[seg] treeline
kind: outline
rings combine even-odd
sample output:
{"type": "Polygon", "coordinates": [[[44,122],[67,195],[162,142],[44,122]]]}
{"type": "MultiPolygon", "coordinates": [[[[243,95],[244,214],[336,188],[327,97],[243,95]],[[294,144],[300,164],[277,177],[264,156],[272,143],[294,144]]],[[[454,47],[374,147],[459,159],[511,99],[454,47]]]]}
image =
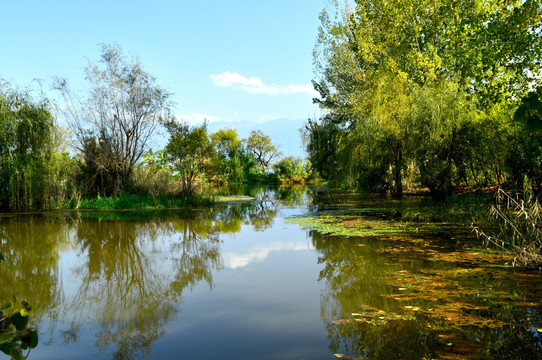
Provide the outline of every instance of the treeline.
{"type": "Polygon", "coordinates": [[[201,195],[202,185],[209,184],[217,185],[258,181],[303,182],[310,176],[310,166],[299,159],[287,158],[279,160],[280,153],[269,137],[260,131],[253,131],[247,139],[240,139],[234,129],[223,129],[209,135],[206,125],[192,126],[176,119],[171,112],[173,106],[170,94],[156,83],[156,79],[143,69],[139,59],[127,60],[119,46],[103,45],[99,63],[90,63],[85,69],[88,90],[83,93],[73,91],[66,80],[59,78],[54,79],[54,89],[59,99],[54,103],[43,98],[35,99],[32,93],[15,89],[5,82],[0,84],[0,211],[20,211],[62,208],[77,208],[83,200],[99,197],[116,197],[132,194],[148,197],[196,198],[201,195]],[[169,140],[164,150],[154,151],[148,145],[159,128],[167,129],[169,140]],[[59,126],[60,118],[66,126],[59,126]]]}
{"type": "Polygon", "coordinates": [[[542,191],[542,91],[541,83],[542,45],[542,6],[540,1],[424,0],[420,1],[402,0],[357,0],[353,6],[322,12],[319,38],[315,50],[316,69],[320,77],[313,84],[321,96],[315,100],[322,109],[322,116],[308,121],[304,130],[310,162],[323,178],[343,187],[374,192],[386,192],[401,198],[405,188],[426,188],[436,200],[452,194],[460,187],[478,187],[499,186],[517,189],[531,189],[538,194],[542,191]]]}

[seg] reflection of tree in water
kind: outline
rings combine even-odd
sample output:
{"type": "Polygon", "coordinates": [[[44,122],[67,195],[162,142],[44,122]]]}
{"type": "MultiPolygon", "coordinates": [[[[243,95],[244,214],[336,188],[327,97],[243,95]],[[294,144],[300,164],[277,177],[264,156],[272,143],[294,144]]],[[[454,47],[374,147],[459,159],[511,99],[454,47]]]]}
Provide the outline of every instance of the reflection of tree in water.
{"type": "Polygon", "coordinates": [[[16,294],[32,303],[34,322],[42,332],[47,330],[40,326],[40,319],[49,318],[52,326],[50,343],[54,341],[53,332],[58,321],[67,322],[71,325],[59,331],[64,343],[77,342],[89,324],[97,324],[96,344],[103,351],[113,348],[113,359],[129,359],[149,355],[153,342],[163,335],[163,326],[175,315],[178,303],[182,300],[185,289],[190,289],[202,281],[213,287],[212,272],[223,268],[220,250],[220,233],[238,233],[243,225],[251,225],[259,231],[271,226],[277,213],[277,203],[271,197],[272,193],[267,190],[257,192],[257,201],[244,204],[234,204],[190,212],[175,212],[162,215],[151,212],[117,213],[86,213],[75,216],[37,216],[2,218],[0,225],[0,250],[8,260],[2,268],[1,296],[16,294]],[[79,285],[71,303],[65,298],[61,271],[59,267],[60,253],[68,250],[77,252],[77,264],[74,270],[79,285]]]}
{"type": "Polygon", "coordinates": [[[303,185],[293,185],[289,186],[278,186],[276,194],[277,199],[281,201],[282,204],[289,206],[300,206],[306,204],[309,200],[313,193],[314,192],[309,192],[307,187],[303,185]]]}
{"type": "Polygon", "coordinates": [[[360,239],[328,236],[323,235],[315,231],[310,231],[314,248],[322,254],[318,260],[324,266],[320,273],[319,281],[325,281],[326,286],[321,296],[321,311],[329,334],[330,350],[334,353],[345,353],[355,357],[375,359],[390,359],[397,358],[420,359],[434,356],[435,337],[431,335],[415,321],[391,321],[384,325],[377,326],[359,322],[341,322],[341,320],[353,313],[359,313],[362,306],[367,304],[385,311],[391,311],[396,308],[397,302],[385,296],[393,289],[379,278],[383,271],[388,271],[385,258],[371,255],[371,246],[378,246],[378,243],[364,246],[356,246],[360,239]],[[421,344],[414,347],[410,344],[421,344]]]}
{"type": "Polygon", "coordinates": [[[187,216],[173,216],[164,221],[81,221],[78,226],[78,235],[82,253],[86,253],[86,262],[79,269],[83,281],[73,303],[74,318],[71,327],[76,330],[84,320],[97,320],[101,329],[97,337],[97,346],[103,349],[115,344],[117,348],[114,352],[114,359],[128,359],[149,354],[153,342],[163,334],[162,326],[175,314],[177,302],[181,300],[184,290],[204,280],[212,287],[212,270],[222,269],[217,225],[208,212],[200,212],[187,216]]]}
{"type": "MultiPolygon", "coordinates": [[[[398,244],[381,238],[368,238],[360,239],[326,236],[311,230],[311,235],[315,249],[320,252],[319,263],[324,264],[319,278],[326,283],[321,299],[322,316],[329,334],[330,351],[358,358],[379,359],[401,358],[418,359],[442,356],[482,359],[505,359],[510,358],[541,359],[542,339],[532,323],[533,319],[541,320],[537,308],[517,306],[510,302],[509,293],[521,294],[528,291],[502,273],[497,279],[490,274],[473,274],[469,264],[465,269],[459,264],[432,259],[424,253],[415,252],[398,257],[378,253],[398,244]],[[401,275],[408,274],[417,281],[425,283],[432,288],[442,288],[440,294],[428,293],[421,289],[417,291],[398,287],[411,285],[401,275]],[[402,294],[411,291],[411,300],[405,301],[402,294]],[[432,311],[413,311],[409,309],[413,307],[432,311]],[[399,283],[391,280],[399,274],[399,283]],[[461,294],[473,294],[468,297],[461,294]]],[[[527,295],[517,295],[521,299],[527,295]]]]}
{"type": "Polygon", "coordinates": [[[260,187],[253,187],[247,188],[243,191],[237,187],[236,190],[254,198],[254,200],[247,202],[231,204],[225,204],[219,207],[215,208],[215,218],[221,222],[226,232],[235,232],[240,231],[242,225],[252,225],[256,231],[263,231],[271,227],[278,212],[278,203],[275,192],[267,187],[262,186],[260,187]]]}
{"type": "Polygon", "coordinates": [[[253,226],[256,231],[263,231],[269,228],[273,225],[274,219],[278,211],[278,203],[274,196],[274,192],[267,187],[262,187],[254,194],[255,198],[255,201],[249,209],[248,214],[249,223],[253,226]]]}
{"type": "Polygon", "coordinates": [[[69,247],[69,236],[73,222],[69,219],[62,217],[34,216],[14,216],[0,218],[0,251],[6,258],[6,262],[2,263],[0,287],[0,304],[10,299],[15,293],[19,299],[29,301],[33,307],[31,322],[40,327],[40,331],[45,331],[40,321],[44,313],[56,315],[61,311],[60,306],[63,299],[63,286],[59,283],[60,271],[58,266],[59,252],[69,247]]]}

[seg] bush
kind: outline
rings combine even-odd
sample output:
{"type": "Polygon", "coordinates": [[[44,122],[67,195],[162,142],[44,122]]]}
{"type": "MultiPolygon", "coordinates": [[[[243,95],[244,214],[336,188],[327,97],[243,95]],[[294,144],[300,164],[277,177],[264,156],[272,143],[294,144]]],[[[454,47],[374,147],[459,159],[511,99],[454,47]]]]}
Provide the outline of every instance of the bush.
{"type": "Polygon", "coordinates": [[[301,159],[293,157],[286,157],[275,164],[275,175],[279,183],[284,184],[303,184],[309,179],[310,172],[307,168],[303,163],[301,159]]]}

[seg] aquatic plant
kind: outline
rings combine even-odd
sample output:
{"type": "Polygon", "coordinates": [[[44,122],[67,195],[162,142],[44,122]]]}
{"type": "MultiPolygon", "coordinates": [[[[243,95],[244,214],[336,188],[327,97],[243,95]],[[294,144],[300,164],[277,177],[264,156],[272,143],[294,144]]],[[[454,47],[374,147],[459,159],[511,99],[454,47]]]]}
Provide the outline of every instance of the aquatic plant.
{"type": "Polygon", "coordinates": [[[542,210],[537,198],[530,194],[523,196],[518,195],[514,196],[499,188],[497,195],[497,199],[496,204],[490,207],[489,212],[493,224],[498,230],[495,235],[491,235],[474,224],[472,226],[478,237],[482,238],[487,246],[491,244],[510,252],[514,255],[512,264],[516,265],[520,263],[526,266],[533,267],[539,267],[542,263],[542,231],[540,227],[542,223],[542,210]]]}
{"type": "MultiPolygon", "coordinates": [[[[16,360],[26,359],[31,349],[36,347],[38,343],[38,333],[36,329],[28,328],[28,315],[31,309],[28,303],[24,301],[19,303],[14,295],[11,300],[0,305],[0,351],[11,357],[11,359],[16,360]],[[23,350],[28,350],[27,356],[23,356],[23,350]]],[[[6,260],[0,252],[0,262],[6,260]]]]}

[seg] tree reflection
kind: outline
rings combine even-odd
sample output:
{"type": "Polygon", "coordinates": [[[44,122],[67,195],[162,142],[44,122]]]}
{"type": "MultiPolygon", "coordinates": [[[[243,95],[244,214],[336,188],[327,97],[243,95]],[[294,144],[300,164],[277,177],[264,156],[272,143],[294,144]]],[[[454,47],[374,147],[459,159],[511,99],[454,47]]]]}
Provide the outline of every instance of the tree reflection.
{"type": "Polygon", "coordinates": [[[186,291],[203,282],[213,288],[213,273],[224,268],[220,250],[221,234],[239,232],[244,224],[262,229],[271,224],[278,210],[266,195],[254,203],[229,205],[198,210],[161,213],[148,212],[84,213],[71,216],[36,216],[0,218],[0,250],[8,260],[1,270],[0,298],[9,297],[14,293],[32,303],[34,309],[32,313],[41,332],[40,319],[51,320],[50,342],[70,343],[79,341],[82,334],[89,331],[88,323],[96,328],[96,346],[103,351],[111,351],[114,359],[132,359],[149,355],[154,342],[164,334],[164,326],[176,313],[186,291]],[[59,268],[60,254],[68,250],[75,259],[68,262],[68,268],[59,268]],[[63,278],[68,271],[73,271],[77,284],[63,284],[63,278]],[[69,324],[56,332],[55,327],[59,322],[69,324]],[[55,340],[55,334],[61,337],[55,340]]]}
{"type": "Polygon", "coordinates": [[[73,222],[70,218],[60,217],[34,216],[0,217],[0,252],[7,258],[0,270],[1,277],[0,286],[0,303],[4,302],[16,294],[18,298],[29,301],[33,305],[32,322],[41,327],[40,320],[45,311],[54,316],[59,314],[63,297],[62,285],[59,281],[60,271],[58,266],[59,252],[65,250],[70,247],[70,234],[73,229],[73,222]]]}
{"type": "Polygon", "coordinates": [[[274,221],[274,219],[278,211],[278,203],[274,196],[274,192],[267,187],[261,187],[254,195],[256,200],[250,205],[248,213],[249,223],[253,226],[256,231],[263,231],[271,227],[274,221]]]}
{"type": "Polygon", "coordinates": [[[289,186],[280,186],[277,188],[277,192],[276,196],[278,200],[280,200],[282,204],[289,206],[299,206],[303,205],[308,202],[308,198],[311,196],[312,192],[308,192],[308,188],[304,185],[293,185],[289,186]]]}
{"type": "Polygon", "coordinates": [[[154,341],[163,334],[163,326],[176,312],[176,304],[182,299],[183,291],[203,281],[212,286],[212,271],[222,269],[219,244],[219,229],[224,228],[223,223],[215,221],[209,212],[197,212],[189,214],[179,214],[160,221],[152,220],[140,221],[81,221],[78,225],[77,235],[81,253],[86,255],[86,261],[78,270],[82,282],[71,307],[75,313],[72,328],[76,329],[84,321],[97,321],[101,329],[97,337],[97,346],[102,349],[115,345],[114,358],[121,359],[148,355],[154,341]]]}
{"type": "Polygon", "coordinates": [[[520,286],[515,274],[503,267],[494,267],[484,262],[484,271],[480,268],[482,264],[468,257],[477,254],[466,250],[450,253],[434,251],[429,245],[424,251],[419,243],[412,245],[416,238],[387,239],[383,237],[373,238],[349,238],[337,236],[326,236],[311,230],[312,243],[320,254],[319,263],[324,264],[319,278],[326,285],[321,297],[321,312],[330,338],[330,351],[355,358],[380,359],[401,358],[416,359],[440,357],[475,358],[508,358],[539,359],[542,348],[542,338],[537,330],[541,321],[539,297],[531,282],[528,286],[520,286]]]}

